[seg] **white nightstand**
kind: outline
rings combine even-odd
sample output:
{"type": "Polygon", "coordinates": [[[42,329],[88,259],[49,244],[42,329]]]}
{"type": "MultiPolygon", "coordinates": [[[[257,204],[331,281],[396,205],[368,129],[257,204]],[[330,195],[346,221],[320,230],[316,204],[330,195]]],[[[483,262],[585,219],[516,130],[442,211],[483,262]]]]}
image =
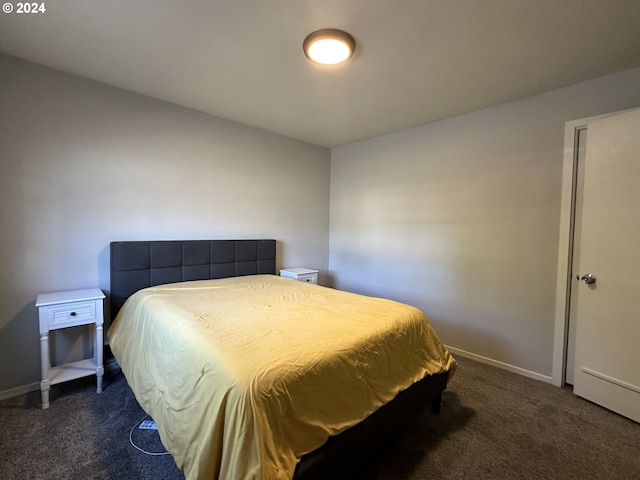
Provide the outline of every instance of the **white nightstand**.
{"type": "Polygon", "coordinates": [[[299,267],[297,268],[292,268],[284,269],[280,270],[280,276],[294,279],[300,281],[310,283],[317,284],[319,271],[317,270],[299,267]]]}
{"type": "Polygon", "coordinates": [[[97,393],[102,392],[102,378],[104,373],[103,360],[103,300],[105,296],[100,289],[89,289],[37,295],[36,305],[39,310],[39,322],[41,357],[41,379],[42,409],[49,408],[49,390],[51,385],[94,374],[97,376],[97,393]],[[95,324],[95,340],[94,357],[58,366],[52,368],[50,364],[49,341],[49,331],[59,329],[79,326],[89,324],[95,324]]]}

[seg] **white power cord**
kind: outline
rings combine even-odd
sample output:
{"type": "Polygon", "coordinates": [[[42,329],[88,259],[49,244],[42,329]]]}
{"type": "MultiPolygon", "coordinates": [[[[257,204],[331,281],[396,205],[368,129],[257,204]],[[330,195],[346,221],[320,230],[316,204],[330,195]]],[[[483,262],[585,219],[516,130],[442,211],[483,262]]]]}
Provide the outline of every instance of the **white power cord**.
{"type": "Polygon", "coordinates": [[[130,444],[135,448],[146,455],[157,456],[169,455],[169,452],[166,451],[162,452],[150,452],[145,450],[134,443],[133,438],[133,434],[134,430],[142,424],[146,419],[150,416],[147,414],[131,428],[129,436],[130,444]]]}

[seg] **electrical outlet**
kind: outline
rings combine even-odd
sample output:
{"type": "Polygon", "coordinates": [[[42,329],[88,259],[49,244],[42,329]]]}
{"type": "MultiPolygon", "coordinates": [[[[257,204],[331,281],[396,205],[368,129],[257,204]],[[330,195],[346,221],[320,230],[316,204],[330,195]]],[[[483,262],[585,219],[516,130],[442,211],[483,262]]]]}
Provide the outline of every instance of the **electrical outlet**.
{"type": "Polygon", "coordinates": [[[152,430],[157,430],[157,427],[154,421],[150,420],[146,420],[140,423],[139,429],[152,430]]]}

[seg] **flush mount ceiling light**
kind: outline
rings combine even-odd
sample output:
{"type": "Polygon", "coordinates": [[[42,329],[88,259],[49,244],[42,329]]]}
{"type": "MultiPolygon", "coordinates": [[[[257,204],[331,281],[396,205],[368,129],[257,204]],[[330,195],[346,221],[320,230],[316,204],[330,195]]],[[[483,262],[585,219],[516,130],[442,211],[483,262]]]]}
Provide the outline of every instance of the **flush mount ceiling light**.
{"type": "Polygon", "coordinates": [[[304,52],[307,58],[312,62],[321,65],[338,65],[343,63],[350,59],[355,49],[355,40],[349,33],[336,29],[322,29],[311,33],[305,39],[303,43],[304,52]]]}

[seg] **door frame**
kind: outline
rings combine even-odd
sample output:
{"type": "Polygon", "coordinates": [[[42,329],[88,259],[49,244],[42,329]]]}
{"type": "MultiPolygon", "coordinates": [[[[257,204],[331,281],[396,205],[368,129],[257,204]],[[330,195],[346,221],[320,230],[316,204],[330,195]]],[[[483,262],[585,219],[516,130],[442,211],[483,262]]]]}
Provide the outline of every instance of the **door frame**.
{"type": "Polygon", "coordinates": [[[587,129],[589,122],[632,110],[627,109],[565,122],[560,221],[556,289],[556,300],[552,368],[552,384],[561,387],[566,385],[566,377],[567,349],[570,311],[569,311],[572,276],[574,225],[576,204],[576,197],[578,150],[578,132],[587,129]]]}

